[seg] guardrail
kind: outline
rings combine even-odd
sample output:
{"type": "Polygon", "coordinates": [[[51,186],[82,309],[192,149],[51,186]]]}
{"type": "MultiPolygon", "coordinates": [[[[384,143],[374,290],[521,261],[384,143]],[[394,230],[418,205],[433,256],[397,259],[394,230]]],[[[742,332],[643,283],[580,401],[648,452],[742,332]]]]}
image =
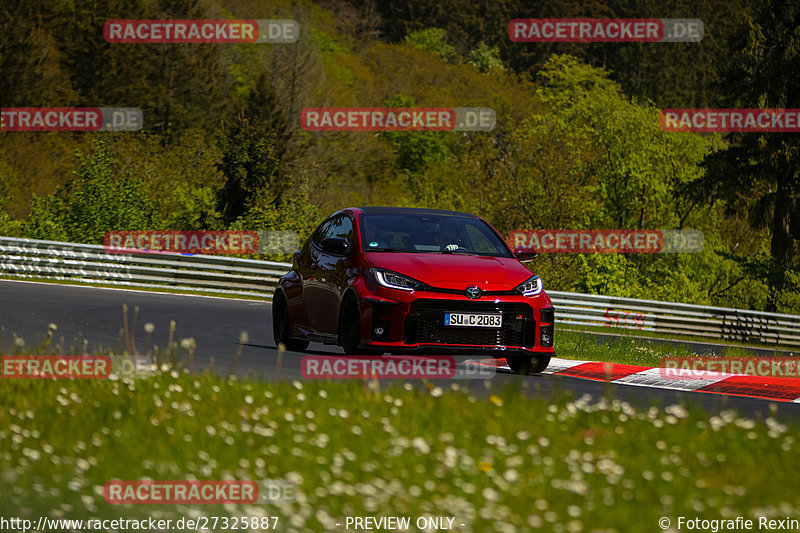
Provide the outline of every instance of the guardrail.
{"type": "MultiPolygon", "coordinates": [[[[0,237],[0,276],[23,278],[40,277],[104,285],[189,290],[211,294],[251,296],[270,299],[277,280],[290,268],[291,264],[217,256],[142,253],[130,254],[107,253],[102,246],[5,237],[0,237]]],[[[789,348],[800,348],[800,316],[716,307],[554,291],[548,291],[556,309],[557,321],[567,326],[594,326],[629,329],[690,337],[701,337],[789,348]]]]}
{"type": "Polygon", "coordinates": [[[36,277],[83,282],[105,285],[189,290],[214,294],[271,297],[272,291],[279,278],[289,270],[290,264],[220,256],[156,253],[127,254],[107,253],[103,246],[17,238],[0,237],[0,275],[25,278],[36,277]]]}
{"type": "Polygon", "coordinates": [[[794,348],[800,347],[800,316],[688,304],[553,291],[547,291],[556,309],[556,317],[560,323],[572,326],[601,326],[680,335],[686,337],[701,337],[748,343],[794,348]]]}

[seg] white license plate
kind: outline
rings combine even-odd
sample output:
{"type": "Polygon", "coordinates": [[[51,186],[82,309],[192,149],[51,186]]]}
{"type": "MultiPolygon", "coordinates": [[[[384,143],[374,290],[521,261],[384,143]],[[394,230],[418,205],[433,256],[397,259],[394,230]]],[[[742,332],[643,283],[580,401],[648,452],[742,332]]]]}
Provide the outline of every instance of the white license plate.
{"type": "Polygon", "coordinates": [[[464,313],[444,313],[444,326],[451,326],[478,327],[497,328],[502,327],[502,314],[486,314],[464,313]]]}

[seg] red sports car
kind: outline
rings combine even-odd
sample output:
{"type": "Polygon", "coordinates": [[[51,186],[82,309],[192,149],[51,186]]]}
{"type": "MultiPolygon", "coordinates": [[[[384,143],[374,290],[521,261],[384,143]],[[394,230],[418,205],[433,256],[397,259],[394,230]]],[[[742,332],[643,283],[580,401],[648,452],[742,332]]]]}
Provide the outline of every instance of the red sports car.
{"type": "Polygon", "coordinates": [[[523,265],[498,232],[480,217],[457,212],[414,208],[367,207],[342,209],[326,219],[295,255],[292,270],[281,278],[275,290],[272,309],[274,341],[293,351],[303,351],[311,341],[341,345],[346,354],[418,352],[494,353],[506,357],[509,366],[517,373],[540,372],[546,368],[554,351],[554,310],[540,278],[523,265]]]}

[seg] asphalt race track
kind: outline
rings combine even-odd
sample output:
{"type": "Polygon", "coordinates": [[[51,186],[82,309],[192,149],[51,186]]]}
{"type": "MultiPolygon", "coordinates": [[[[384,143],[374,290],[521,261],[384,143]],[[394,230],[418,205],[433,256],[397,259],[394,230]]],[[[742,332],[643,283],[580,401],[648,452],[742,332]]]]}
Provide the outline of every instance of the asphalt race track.
{"type": "MultiPolygon", "coordinates": [[[[236,375],[261,379],[275,377],[277,349],[272,340],[271,305],[266,302],[215,298],[77,286],[0,280],[0,354],[10,354],[14,335],[22,337],[29,349],[37,346],[46,335],[50,324],[56,325],[53,343],[69,353],[80,353],[73,347],[86,345],[86,353],[112,350],[119,354],[124,348],[123,331],[123,303],[128,305],[128,319],[132,322],[135,305],[140,308],[135,334],[136,345],[140,353],[147,353],[152,345],[166,348],[170,321],[176,321],[175,340],[193,337],[197,346],[194,357],[195,371],[202,371],[212,364],[216,373],[226,374],[231,367],[242,332],[247,332],[248,338],[236,367],[236,375]],[[147,342],[146,323],[152,323],[156,328],[147,342]]],[[[800,404],[772,402],[760,399],[615,384],[547,374],[520,377],[500,370],[494,380],[498,384],[527,380],[527,386],[520,389],[530,395],[548,397],[553,393],[568,392],[577,397],[587,394],[597,398],[608,393],[640,408],[683,402],[699,405],[711,413],[732,408],[750,416],[770,416],[770,404],[778,408],[772,416],[779,419],[800,419],[800,404]]],[[[303,353],[286,352],[282,357],[280,375],[282,379],[302,379],[300,363],[303,353]]],[[[338,347],[312,343],[306,354],[342,354],[338,347]]],[[[461,380],[477,394],[486,394],[484,380],[461,380]]]]}

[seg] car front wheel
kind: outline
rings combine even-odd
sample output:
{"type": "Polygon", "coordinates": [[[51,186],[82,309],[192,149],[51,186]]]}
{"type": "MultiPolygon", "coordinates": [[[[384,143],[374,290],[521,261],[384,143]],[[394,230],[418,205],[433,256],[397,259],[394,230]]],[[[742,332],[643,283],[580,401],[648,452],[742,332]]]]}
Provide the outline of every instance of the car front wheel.
{"type": "Polygon", "coordinates": [[[339,334],[339,343],[344,350],[345,354],[354,355],[361,352],[358,348],[361,341],[361,326],[360,315],[357,302],[354,297],[349,297],[344,300],[340,313],[339,334]]]}
{"type": "Polygon", "coordinates": [[[524,375],[540,373],[546,369],[551,359],[551,356],[539,356],[515,355],[506,358],[509,367],[514,373],[524,375]]]}

